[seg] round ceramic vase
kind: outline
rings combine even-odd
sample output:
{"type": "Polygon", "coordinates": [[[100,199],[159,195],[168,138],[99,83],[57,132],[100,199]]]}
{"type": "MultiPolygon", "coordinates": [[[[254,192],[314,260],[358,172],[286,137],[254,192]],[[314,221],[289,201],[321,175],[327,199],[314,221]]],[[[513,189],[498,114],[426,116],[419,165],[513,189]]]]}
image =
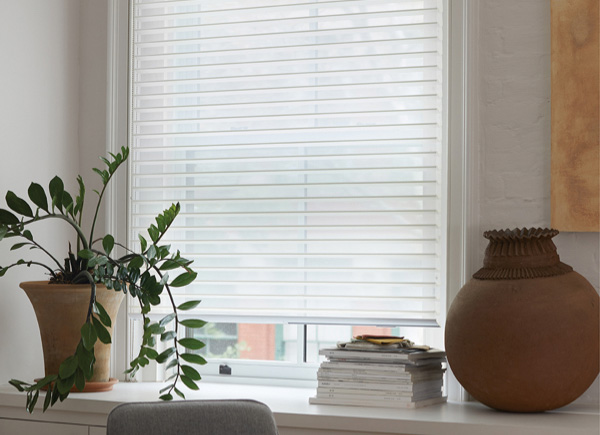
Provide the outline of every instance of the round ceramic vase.
{"type": "Polygon", "coordinates": [[[599,296],[591,284],[569,266],[561,262],[552,238],[558,234],[557,230],[531,228],[485,232],[483,236],[489,240],[484,259],[484,265],[460,291],[453,302],[448,313],[445,332],[445,345],[450,368],[463,387],[477,400],[495,409],[518,412],[539,412],[564,406],[576,399],[592,384],[599,372],[599,296]]]}
{"type": "MultiPolygon", "coordinates": [[[[45,374],[57,374],[60,364],[68,357],[74,354],[81,337],[81,328],[85,322],[89,304],[91,288],[89,284],[51,284],[46,281],[21,282],[20,287],[24,290],[31,302],[35,312],[42,340],[45,374]]],[[[117,380],[110,378],[110,359],[111,345],[102,343],[98,339],[94,348],[95,362],[93,375],[83,391],[109,391],[117,380]]],[[[120,305],[124,297],[124,293],[106,289],[104,285],[98,284],[96,290],[96,299],[105,309],[111,318],[113,325],[120,305]]],[[[112,328],[107,328],[110,333],[112,338],[112,328]]]]}

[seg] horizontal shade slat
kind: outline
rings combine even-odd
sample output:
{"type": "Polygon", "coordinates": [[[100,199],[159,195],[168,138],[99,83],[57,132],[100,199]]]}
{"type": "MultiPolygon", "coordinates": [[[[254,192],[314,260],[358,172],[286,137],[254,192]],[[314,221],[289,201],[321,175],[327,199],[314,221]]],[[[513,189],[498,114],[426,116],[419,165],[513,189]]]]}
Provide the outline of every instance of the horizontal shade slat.
{"type": "MultiPolygon", "coordinates": [[[[253,64],[242,63],[238,64],[227,63],[204,65],[186,68],[168,68],[140,71],[137,75],[134,90],[134,95],[148,95],[148,92],[143,93],[139,91],[141,86],[149,84],[159,85],[157,82],[166,84],[196,80],[210,80],[218,83],[218,79],[222,77],[234,78],[239,77],[248,77],[252,79],[288,75],[293,78],[301,75],[305,77],[317,68],[324,73],[338,73],[346,76],[350,74],[368,70],[429,68],[435,65],[435,60],[438,53],[434,51],[422,53],[376,55],[356,57],[345,56],[334,59],[322,59],[318,58],[308,59],[281,60],[276,62],[265,62],[253,64]]],[[[273,86],[273,89],[316,88],[318,84],[311,85],[290,83],[289,85],[273,86]]],[[[406,82],[401,77],[395,80],[386,80],[391,84],[406,82]]],[[[363,83],[359,81],[352,86],[373,83],[366,79],[363,83]]],[[[332,83],[321,87],[341,86],[341,84],[332,83]]],[[[248,86],[249,89],[264,89],[259,86],[252,87],[248,86]]],[[[382,75],[379,82],[386,81],[382,75]]],[[[312,74],[320,78],[321,75],[312,74]]]]}
{"type": "Polygon", "coordinates": [[[406,102],[399,101],[388,97],[387,99],[373,99],[369,101],[362,101],[359,107],[341,101],[325,102],[317,104],[312,103],[296,104],[248,104],[241,107],[223,105],[204,107],[200,106],[186,107],[162,107],[148,108],[136,110],[136,122],[187,120],[238,118],[243,118],[301,116],[315,116],[315,114],[335,115],[379,112],[380,111],[386,112],[393,111],[409,115],[421,112],[433,112],[437,114],[435,99],[422,101],[419,106],[411,105],[406,102]]]}
{"type": "MultiPolygon", "coordinates": [[[[242,3],[237,0],[220,0],[218,3],[213,0],[195,0],[193,3],[188,0],[135,0],[134,5],[136,12],[136,16],[144,16],[151,13],[146,11],[154,11],[156,7],[165,8],[174,8],[177,12],[182,8],[185,12],[218,11],[234,9],[239,9],[243,6],[244,9],[270,8],[285,8],[302,6],[304,7],[316,4],[313,0],[308,1],[296,0],[246,0],[242,3]]],[[[403,0],[397,7],[406,9],[429,8],[437,6],[436,0],[403,0]]],[[[328,0],[320,3],[328,6],[347,3],[347,0],[328,0]]],[[[397,3],[397,1],[383,0],[362,0],[360,4],[365,1],[372,2],[376,4],[397,3]]],[[[168,14],[169,12],[161,9],[161,14],[168,14]]]]}
{"type": "Polygon", "coordinates": [[[265,129],[280,130],[322,128],[345,128],[362,127],[367,124],[387,126],[391,125],[411,127],[411,126],[436,125],[437,119],[437,113],[433,111],[413,114],[407,114],[400,112],[389,112],[367,113],[336,115],[322,115],[318,116],[312,115],[288,117],[264,117],[248,119],[209,119],[165,121],[156,121],[141,123],[136,126],[134,135],[149,135],[170,133],[174,134],[193,133],[207,133],[227,131],[232,129],[232,125],[236,125],[235,128],[253,131],[265,129]]]}
{"type": "Polygon", "coordinates": [[[360,119],[366,119],[373,117],[396,120],[399,125],[406,124],[414,124],[435,123],[438,114],[435,109],[423,110],[392,110],[364,111],[364,110],[355,111],[337,112],[301,113],[293,114],[249,115],[236,117],[234,116],[201,116],[193,118],[187,117],[181,117],[176,119],[142,120],[138,120],[137,126],[143,127],[168,127],[174,129],[180,126],[184,129],[190,124],[192,125],[202,123],[219,122],[238,123],[249,118],[251,122],[256,123],[264,121],[277,125],[277,123],[294,121],[298,123],[305,121],[320,122],[336,119],[345,119],[353,123],[357,122],[360,119]]]}
{"type": "MultiPolygon", "coordinates": [[[[419,223],[430,224],[437,224],[439,217],[438,210],[405,212],[400,213],[399,209],[389,211],[361,212],[308,212],[254,213],[206,213],[180,214],[179,220],[182,224],[199,225],[212,225],[217,224],[234,226],[247,225],[259,225],[263,226],[290,225],[306,222],[310,224],[323,225],[359,225],[366,222],[373,225],[415,224],[419,223]]],[[[140,215],[131,213],[134,226],[146,228],[154,221],[155,214],[140,215]]]]}
{"type": "MultiPolygon", "coordinates": [[[[308,187],[300,186],[295,187],[283,186],[271,186],[264,188],[253,186],[248,188],[214,189],[208,191],[185,189],[185,201],[230,200],[247,200],[268,198],[272,199],[277,198],[299,199],[306,203],[312,199],[329,197],[347,199],[356,197],[357,192],[353,185],[341,186],[327,186],[322,185],[317,188],[308,188],[308,192],[302,191],[308,187]]],[[[370,186],[363,186],[360,190],[361,198],[366,199],[412,197],[435,197],[437,186],[432,183],[421,185],[416,184],[396,186],[391,185],[385,186],[380,185],[370,186]]],[[[162,190],[138,190],[132,201],[136,202],[155,201],[181,201],[181,188],[162,190]]]]}
{"type": "MultiPolygon", "coordinates": [[[[297,11],[304,11],[308,7],[314,6],[314,2],[292,2],[283,4],[273,1],[251,5],[254,2],[246,2],[242,4],[235,2],[221,1],[216,4],[198,1],[192,3],[188,2],[183,4],[175,2],[154,3],[150,6],[138,7],[134,2],[134,13],[137,22],[167,19],[175,16],[203,18],[209,16],[218,16],[225,13],[229,17],[238,12],[243,13],[242,17],[248,17],[248,12],[254,12],[263,15],[270,12],[274,17],[285,17],[297,11]]],[[[386,0],[353,0],[352,7],[359,10],[373,10],[405,12],[417,11],[427,9],[433,9],[437,6],[435,0],[419,1],[405,1],[401,2],[386,0]]],[[[338,0],[319,2],[320,15],[324,15],[324,11],[348,3],[338,0]]]]}
{"type": "MultiPolygon", "coordinates": [[[[295,159],[342,158],[346,156],[363,157],[371,157],[393,155],[410,158],[412,156],[418,157],[437,153],[435,143],[424,143],[416,144],[407,144],[403,146],[399,144],[388,145],[383,143],[374,143],[367,145],[356,145],[348,143],[344,146],[338,146],[331,144],[324,146],[305,146],[281,145],[277,148],[264,146],[254,147],[221,147],[221,149],[211,149],[204,147],[195,149],[185,148],[176,148],[155,150],[147,149],[136,152],[136,159],[151,163],[156,162],[161,163],[168,162],[193,161],[197,162],[208,161],[241,161],[248,160],[265,161],[277,159],[295,159]]],[[[351,180],[345,180],[351,184],[351,180]]],[[[203,186],[194,186],[200,188],[203,186]]]]}

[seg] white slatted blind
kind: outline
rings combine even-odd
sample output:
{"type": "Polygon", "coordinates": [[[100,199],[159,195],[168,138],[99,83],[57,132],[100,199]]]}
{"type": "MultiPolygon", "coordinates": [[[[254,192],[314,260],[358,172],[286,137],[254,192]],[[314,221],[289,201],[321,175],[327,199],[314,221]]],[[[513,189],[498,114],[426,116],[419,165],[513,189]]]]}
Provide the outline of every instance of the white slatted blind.
{"type": "Polygon", "coordinates": [[[378,324],[436,324],[440,286],[442,165],[442,25],[441,0],[219,0],[153,1],[133,1],[131,110],[131,169],[130,236],[132,245],[159,212],[177,200],[183,205],[181,214],[165,240],[194,261],[199,280],[178,292],[178,299],[201,298],[200,316],[241,322],[264,321],[378,324]]]}

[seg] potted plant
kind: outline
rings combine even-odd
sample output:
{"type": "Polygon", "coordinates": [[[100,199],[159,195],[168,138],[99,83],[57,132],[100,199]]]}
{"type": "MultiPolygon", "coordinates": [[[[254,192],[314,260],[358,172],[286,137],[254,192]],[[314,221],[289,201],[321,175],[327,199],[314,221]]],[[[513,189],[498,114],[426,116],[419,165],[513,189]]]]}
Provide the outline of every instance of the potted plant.
{"type": "MultiPolygon", "coordinates": [[[[77,298],[74,294],[84,292],[84,302],[77,312],[57,316],[55,312],[48,316],[50,328],[57,326],[65,318],[80,318],[74,333],[68,333],[65,340],[71,343],[65,357],[53,365],[45,361],[46,376],[31,383],[13,379],[9,383],[20,391],[27,392],[26,409],[32,413],[43,388],[47,390],[43,405],[43,410],[68,397],[70,392],[84,390],[87,382],[94,381],[98,371],[99,349],[103,351],[111,341],[110,329],[113,323],[109,311],[115,314],[123,294],[128,294],[139,302],[143,321],[143,336],[139,354],[131,363],[127,373],[131,376],[152,360],[174,370],[167,386],[160,391],[160,399],[173,400],[173,393],[185,398],[179,387],[181,383],[192,389],[198,389],[199,374],[190,364],[206,364],[205,360],[193,351],[203,347],[204,343],[194,338],[178,338],[179,325],[189,328],[201,328],[206,323],[198,319],[182,318],[181,312],[196,307],[200,301],[189,301],[176,305],[170,288],[185,286],[193,282],[197,275],[190,267],[192,261],[182,258],[179,251],[172,253],[169,245],[161,244],[161,240],[179,213],[180,204],[174,204],[156,217],[148,229],[149,240],[139,234],[141,252],[134,252],[108,234],[96,239],[94,232],[99,210],[108,184],[119,167],[127,160],[129,149],[122,146],[120,154],[110,154],[111,159],[101,158],[107,168],[94,170],[102,179],[102,190],[95,192],[98,196],[89,232],[84,232],[82,221],[86,190],[82,177],[78,175],[79,192],[75,197],[65,190],[63,181],[57,176],[51,180],[47,191],[38,183],[31,183],[28,190],[29,202],[8,191],[5,196],[8,209],[0,209],[0,242],[13,241],[11,250],[15,251],[25,248],[42,251],[50,259],[47,263],[21,258],[12,264],[0,267],[0,277],[5,275],[11,268],[19,266],[40,266],[49,274],[49,282],[20,284],[34,303],[31,288],[38,284],[37,296],[44,297],[56,293],[63,299],[53,305],[63,308],[77,298]],[[75,252],[70,242],[64,241],[69,250],[62,263],[41,245],[30,230],[31,224],[46,220],[64,221],[74,229],[77,236],[75,252]],[[161,297],[168,299],[171,309],[160,321],[152,321],[149,315],[153,307],[161,303],[161,297]],[[159,352],[155,349],[158,339],[166,344],[166,349],[159,352]],[[105,299],[117,295],[117,302],[105,299]],[[118,247],[123,255],[114,255],[118,247]],[[56,291],[59,287],[67,290],[56,291]]],[[[52,339],[50,344],[44,343],[44,353],[53,353],[57,339],[52,339]]],[[[41,327],[40,314],[35,310],[41,327]]]]}

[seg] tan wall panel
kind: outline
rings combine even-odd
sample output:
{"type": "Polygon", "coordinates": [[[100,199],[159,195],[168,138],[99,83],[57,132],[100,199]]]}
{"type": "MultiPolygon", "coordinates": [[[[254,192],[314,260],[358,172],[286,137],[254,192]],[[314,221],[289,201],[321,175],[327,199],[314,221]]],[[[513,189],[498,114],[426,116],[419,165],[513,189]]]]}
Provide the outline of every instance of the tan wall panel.
{"type": "Polygon", "coordinates": [[[551,7],[552,63],[552,153],[551,202],[552,226],[562,231],[600,231],[600,45],[599,41],[600,13],[599,0],[552,0],[551,7]]]}

